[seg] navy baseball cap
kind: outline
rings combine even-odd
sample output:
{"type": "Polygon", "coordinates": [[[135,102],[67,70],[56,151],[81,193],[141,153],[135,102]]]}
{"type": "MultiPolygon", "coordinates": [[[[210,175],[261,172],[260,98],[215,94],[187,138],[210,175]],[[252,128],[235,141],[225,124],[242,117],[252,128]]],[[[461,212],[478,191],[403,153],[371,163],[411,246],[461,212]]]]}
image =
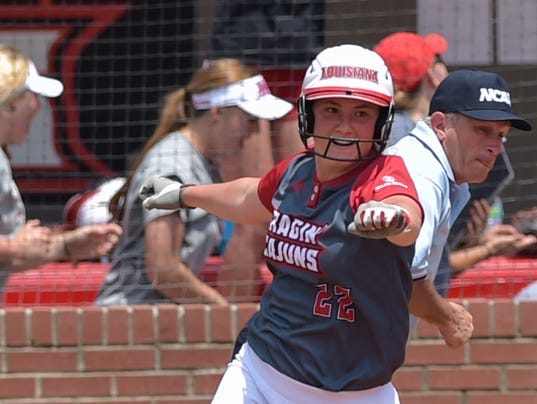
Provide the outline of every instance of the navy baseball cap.
{"type": "Polygon", "coordinates": [[[529,131],[533,128],[528,121],[512,113],[510,92],[506,82],[499,74],[478,70],[459,70],[451,73],[440,83],[433,96],[430,104],[429,115],[435,112],[456,112],[471,118],[486,121],[511,121],[511,126],[524,131],[529,131]]]}

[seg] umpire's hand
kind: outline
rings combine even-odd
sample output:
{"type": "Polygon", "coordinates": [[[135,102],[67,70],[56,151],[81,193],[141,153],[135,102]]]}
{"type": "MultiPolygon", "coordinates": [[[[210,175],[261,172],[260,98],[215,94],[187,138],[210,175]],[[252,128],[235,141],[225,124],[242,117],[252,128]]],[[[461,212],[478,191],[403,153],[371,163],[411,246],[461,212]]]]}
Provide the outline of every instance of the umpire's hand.
{"type": "Polygon", "coordinates": [[[439,330],[448,346],[452,348],[457,348],[463,345],[471,338],[474,328],[472,315],[462,306],[453,302],[449,302],[451,309],[451,320],[445,325],[439,327],[439,330]]]}
{"type": "Polygon", "coordinates": [[[155,176],[148,179],[141,187],[139,193],[139,198],[143,200],[143,207],[147,209],[155,209],[176,210],[184,208],[188,208],[182,202],[182,188],[184,188],[183,184],[178,181],[172,180],[168,178],[160,176],[155,176]]]}

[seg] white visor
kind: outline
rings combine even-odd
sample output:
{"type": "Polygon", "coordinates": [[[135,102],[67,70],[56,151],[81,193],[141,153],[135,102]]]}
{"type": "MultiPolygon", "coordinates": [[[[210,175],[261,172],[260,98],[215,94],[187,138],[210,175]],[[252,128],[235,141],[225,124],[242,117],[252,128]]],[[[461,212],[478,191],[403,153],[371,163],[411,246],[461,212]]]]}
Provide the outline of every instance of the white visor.
{"type": "Polygon", "coordinates": [[[50,98],[57,97],[62,94],[64,88],[62,83],[58,80],[42,76],[38,72],[33,62],[30,62],[29,67],[28,75],[25,83],[25,87],[29,90],[37,94],[50,98]]]}
{"type": "Polygon", "coordinates": [[[256,118],[270,120],[281,118],[291,111],[293,107],[292,104],[271,94],[270,90],[262,75],[257,75],[232,84],[203,93],[192,95],[193,105],[196,110],[203,110],[222,107],[236,106],[256,118]]]}

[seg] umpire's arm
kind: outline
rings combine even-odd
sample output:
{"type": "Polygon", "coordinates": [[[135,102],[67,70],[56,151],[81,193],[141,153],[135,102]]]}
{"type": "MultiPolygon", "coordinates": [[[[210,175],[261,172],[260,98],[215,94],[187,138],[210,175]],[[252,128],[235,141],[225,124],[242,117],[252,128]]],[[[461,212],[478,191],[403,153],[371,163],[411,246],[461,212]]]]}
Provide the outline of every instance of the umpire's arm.
{"type": "Polygon", "coordinates": [[[466,309],[457,303],[451,302],[439,295],[429,278],[427,277],[413,281],[413,289],[409,307],[411,313],[432,324],[437,325],[448,346],[456,348],[462,345],[468,341],[472,334],[473,330],[472,316],[466,309]]]}

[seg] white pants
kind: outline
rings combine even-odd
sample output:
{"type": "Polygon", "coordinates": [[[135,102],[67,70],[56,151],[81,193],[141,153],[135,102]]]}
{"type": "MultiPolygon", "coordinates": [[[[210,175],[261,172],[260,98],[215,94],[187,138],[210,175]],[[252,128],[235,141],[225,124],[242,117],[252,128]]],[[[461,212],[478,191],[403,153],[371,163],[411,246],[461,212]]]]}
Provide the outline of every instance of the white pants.
{"type": "Polygon", "coordinates": [[[391,382],[381,386],[366,390],[335,392],[320,389],[299,382],[283,374],[261,360],[246,343],[245,343],[228,367],[210,404],[314,404],[400,404],[398,394],[391,382]]]}

